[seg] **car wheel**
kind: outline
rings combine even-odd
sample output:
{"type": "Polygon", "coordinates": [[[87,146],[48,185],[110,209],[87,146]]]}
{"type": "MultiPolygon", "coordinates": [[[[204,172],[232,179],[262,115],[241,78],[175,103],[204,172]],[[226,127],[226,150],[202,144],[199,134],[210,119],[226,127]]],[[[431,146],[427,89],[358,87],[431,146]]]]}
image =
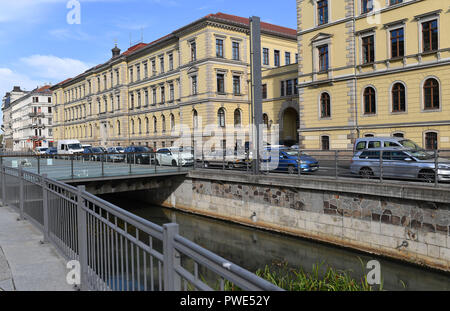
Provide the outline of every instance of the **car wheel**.
{"type": "Polygon", "coordinates": [[[359,173],[362,178],[364,178],[368,179],[373,177],[374,175],[373,171],[369,168],[362,168],[359,173]]]}
{"type": "Polygon", "coordinates": [[[228,169],[233,170],[235,168],[233,163],[228,163],[228,169]]]}
{"type": "Polygon", "coordinates": [[[418,176],[419,180],[429,183],[434,183],[435,181],[435,172],[431,170],[423,170],[421,171],[420,171],[418,176]]]}
{"type": "Polygon", "coordinates": [[[291,165],[288,167],[288,172],[291,176],[292,175],[295,173],[295,167],[291,165]]]}

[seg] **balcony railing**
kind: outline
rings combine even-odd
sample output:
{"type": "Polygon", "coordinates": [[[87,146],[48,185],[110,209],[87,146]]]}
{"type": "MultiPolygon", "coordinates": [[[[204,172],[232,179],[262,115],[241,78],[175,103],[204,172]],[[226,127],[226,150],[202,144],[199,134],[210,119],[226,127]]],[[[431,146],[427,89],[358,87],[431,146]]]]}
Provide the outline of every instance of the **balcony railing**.
{"type": "Polygon", "coordinates": [[[28,114],[28,116],[33,118],[36,117],[45,117],[45,113],[43,112],[32,112],[28,114]]]}

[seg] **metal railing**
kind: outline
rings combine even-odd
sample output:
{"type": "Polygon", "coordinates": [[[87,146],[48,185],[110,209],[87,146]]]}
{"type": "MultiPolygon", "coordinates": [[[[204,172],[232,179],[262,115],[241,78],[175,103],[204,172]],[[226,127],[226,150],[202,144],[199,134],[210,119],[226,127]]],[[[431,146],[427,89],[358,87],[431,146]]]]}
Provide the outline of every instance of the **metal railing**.
{"type": "MultiPolygon", "coordinates": [[[[295,155],[285,159],[280,158],[276,167],[269,167],[268,161],[261,160],[259,166],[261,174],[286,175],[297,176],[301,178],[319,178],[341,180],[358,180],[362,179],[376,183],[385,183],[403,181],[414,183],[422,186],[448,188],[450,187],[450,150],[424,151],[429,159],[425,161],[417,161],[413,159],[404,160],[390,157],[389,150],[383,151],[377,150],[376,158],[370,156],[364,159],[356,159],[353,150],[296,150],[295,155]],[[357,166],[360,160],[367,162],[362,167],[357,166]]],[[[231,152],[227,155],[211,156],[200,152],[195,157],[194,169],[231,171],[251,173],[255,164],[247,154],[238,157],[231,152]]]]}
{"type": "Polygon", "coordinates": [[[267,281],[188,240],[178,234],[178,224],[167,224],[161,227],[126,211],[87,192],[83,185],[76,188],[53,179],[26,171],[19,167],[18,169],[2,166],[0,176],[2,204],[10,206],[20,212],[20,218],[28,220],[43,232],[45,242],[53,244],[67,260],[77,260],[80,264],[81,290],[132,291],[216,290],[227,290],[233,285],[245,290],[258,290],[275,291],[280,289],[267,281]]]}
{"type": "MultiPolygon", "coordinates": [[[[22,166],[25,170],[38,174],[46,174],[55,179],[68,181],[69,180],[96,178],[104,178],[116,176],[165,174],[176,173],[184,174],[193,169],[207,169],[240,171],[252,174],[255,163],[246,152],[243,156],[236,156],[234,152],[226,153],[206,153],[194,151],[192,158],[189,162],[178,154],[173,154],[163,161],[167,155],[154,152],[128,153],[106,153],[71,155],[28,155],[0,156],[0,164],[16,168],[22,166]]],[[[368,181],[384,183],[395,181],[407,181],[429,187],[439,187],[448,188],[449,184],[445,182],[450,180],[450,173],[441,168],[450,158],[450,150],[426,151],[430,156],[430,165],[419,170],[409,176],[404,174],[407,165],[412,166],[417,163],[413,161],[399,165],[397,169],[393,169],[392,161],[385,158],[384,151],[379,152],[376,159],[367,159],[374,163],[354,171],[354,152],[350,150],[312,150],[302,151],[298,150],[294,159],[286,160],[280,159],[278,168],[268,168],[267,162],[260,161],[260,174],[284,174],[297,175],[302,178],[347,179],[359,180],[363,178],[368,181]],[[307,163],[316,159],[317,167],[307,163]]]]}
{"type": "Polygon", "coordinates": [[[46,173],[51,177],[60,180],[69,180],[91,178],[108,177],[132,175],[146,175],[170,173],[180,173],[187,172],[191,167],[193,163],[186,163],[186,159],[179,154],[175,154],[170,157],[169,161],[162,161],[164,155],[153,152],[139,152],[137,153],[87,153],[71,155],[55,154],[45,154],[41,155],[31,154],[0,155],[0,165],[16,168],[22,167],[26,170],[40,175],[46,173]]]}

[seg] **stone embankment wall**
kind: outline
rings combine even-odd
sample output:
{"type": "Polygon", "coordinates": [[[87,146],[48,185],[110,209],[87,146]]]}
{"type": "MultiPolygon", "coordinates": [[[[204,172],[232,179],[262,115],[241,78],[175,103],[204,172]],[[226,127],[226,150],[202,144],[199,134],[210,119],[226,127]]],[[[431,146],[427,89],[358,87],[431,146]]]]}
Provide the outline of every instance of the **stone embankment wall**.
{"type": "Polygon", "coordinates": [[[450,191],[394,182],[387,185],[357,180],[349,180],[343,181],[281,176],[254,176],[200,171],[190,172],[189,177],[173,179],[171,186],[156,190],[141,191],[136,194],[140,199],[150,203],[256,227],[317,240],[372,253],[391,257],[443,270],[450,271],[450,191]]]}

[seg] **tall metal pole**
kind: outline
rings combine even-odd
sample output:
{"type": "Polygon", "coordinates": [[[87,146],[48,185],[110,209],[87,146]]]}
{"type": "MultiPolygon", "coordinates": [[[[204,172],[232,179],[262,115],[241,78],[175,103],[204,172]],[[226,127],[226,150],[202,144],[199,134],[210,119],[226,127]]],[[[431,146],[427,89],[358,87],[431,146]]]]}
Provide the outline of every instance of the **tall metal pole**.
{"type": "Polygon", "coordinates": [[[260,151],[262,144],[262,136],[259,129],[262,122],[262,90],[261,55],[261,37],[260,18],[255,16],[250,18],[250,39],[251,45],[250,49],[251,57],[251,83],[252,81],[251,94],[252,101],[251,103],[252,111],[253,133],[252,137],[253,149],[253,173],[256,175],[260,174],[260,151]]]}

